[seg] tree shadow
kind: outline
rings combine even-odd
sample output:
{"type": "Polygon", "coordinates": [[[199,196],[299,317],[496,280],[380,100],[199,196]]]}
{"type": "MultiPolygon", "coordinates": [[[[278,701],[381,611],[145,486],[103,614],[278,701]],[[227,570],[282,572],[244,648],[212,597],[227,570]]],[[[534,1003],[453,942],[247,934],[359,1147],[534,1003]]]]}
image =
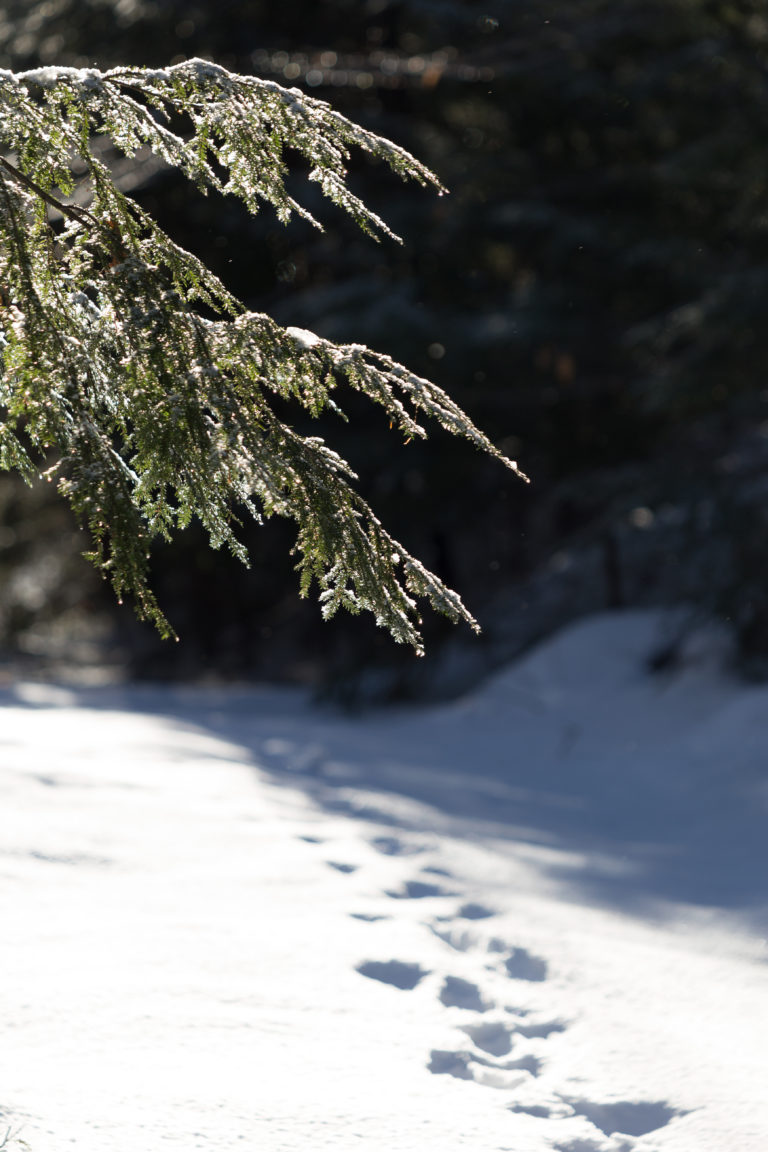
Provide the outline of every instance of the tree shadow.
{"type": "Polygon", "coordinates": [[[318,808],[376,826],[393,829],[393,842],[406,833],[444,833],[480,841],[489,838],[525,847],[526,859],[579,898],[652,918],[664,917],[667,905],[681,903],[732,910],[757,927],[765,926],[768,903],[768,839],[764,830],[768,797],[768,726],[757,722],[766,715],[768,689],[747,689],[716,678],[693,680],[683,672],[664,682],[625,662],[623,683],[590,679],[547,693],[534,687],[531,666],[507,670],[472,696],[452,705],[350,716],[313,705],[305,694],[276,688],[199,688],[139,686],[84,689],[41,685],[0,691],[0,704],[33,708],[71,704],[85,709],[134,711],[159,716],[173,726],[203,731],[225,742],[221,757],[249,762],[275,786],[302,791],[318,808]]]}

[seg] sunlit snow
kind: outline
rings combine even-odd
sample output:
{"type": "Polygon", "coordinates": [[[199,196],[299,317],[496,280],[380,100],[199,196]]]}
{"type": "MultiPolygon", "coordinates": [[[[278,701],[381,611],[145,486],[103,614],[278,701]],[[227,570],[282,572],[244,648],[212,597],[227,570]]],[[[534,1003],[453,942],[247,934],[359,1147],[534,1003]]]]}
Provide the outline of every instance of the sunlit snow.
{"type": "Polygon", "coordinates": [[[453,1152],[764,1152],[768,1145],[768,837],[768,688],[742,686],[722,670],[718,644],[691,642],[676,669],[652,676],[646,663],[665,630],[659,615],[627,612],[576,624],[454,705],[347,717],[314,706],[299,692],[272,689],[70,688],[21,682],[0,692],[1,950],[0,1140],[8,1127],[37,1152],[148,1152],[160,1149],[273,1152],[453,1152]]]}

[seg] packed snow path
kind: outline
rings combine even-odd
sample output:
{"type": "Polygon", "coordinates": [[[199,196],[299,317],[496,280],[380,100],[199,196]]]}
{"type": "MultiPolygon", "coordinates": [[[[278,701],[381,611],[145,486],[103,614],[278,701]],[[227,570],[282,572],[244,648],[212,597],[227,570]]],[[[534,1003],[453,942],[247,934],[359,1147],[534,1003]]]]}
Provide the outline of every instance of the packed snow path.
{"type": "Polygon", "coordinates": [[[6,688],[0,710],[0,906],[3,928],[0,949],[0,1132],[18,1128],[33,1152],[153,1152],[157,1149],[370,1152],[764,1152],[768,1146],[768,836],[768,689],[745,689],[718,671],[714,655],[693,645],[677,671],[651,677],[645,662],[663,635],[657,615],[627,614],[596,618],[569,630],[456,705],[347,720],[313,708],[299,693],[270,690],[70,689],[29,683],[6,688]]]}

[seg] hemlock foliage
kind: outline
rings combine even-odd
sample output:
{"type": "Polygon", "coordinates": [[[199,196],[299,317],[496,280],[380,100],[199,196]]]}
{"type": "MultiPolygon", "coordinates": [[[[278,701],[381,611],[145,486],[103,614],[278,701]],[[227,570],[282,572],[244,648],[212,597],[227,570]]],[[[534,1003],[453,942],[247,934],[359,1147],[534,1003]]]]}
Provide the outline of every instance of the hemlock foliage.
{"type": "Polygon", "coordinates": [[[316,415],[326,409],[343,416],[336,396],[341,383],[369,397],[406,440],[426,435],[420,419],[426,415],[523,475],[437,386],[360,344],[340,345],[245,310],[205,265],[177,245],[138,204],[118,190],[96,144],[104,136],[129,157],[150,150],[186,175],[203,192],[210,188],[239,197],[254,214],[267,201],[285,223],[295,214],[318,223],[287,191],[287,150],[301,158],[324,194],[373,236],[396,236],[351,192],[345,180],[350,148],[362,149],[404,176],[442,191],[437,178],[406,151],[354,124],[317,99],[267,80],[241,76],[196,58],[161,70],[46,67],[23,73],[0,72],[0,335],[2,346],[0,466],[33,478],[43,457],[56,460],[47,471],[95,539],[91,557],[110,579],[118,595],[133,594],[140,615],[173,634],[148,585],[149,544],[200,518],[214,547],[227,546],[245,562],[235,507],[259,519],[276,513],[296,521],[301,591],[318,581],[324,617],[340,608],[371,611],[396,639],[421,650],[415,597],[426,597],[439,612],[478,627],[458,597],[393,539],[353,487],[354,473],[320,438],[301,435],[278,415],[287,399],[316,415]]]}

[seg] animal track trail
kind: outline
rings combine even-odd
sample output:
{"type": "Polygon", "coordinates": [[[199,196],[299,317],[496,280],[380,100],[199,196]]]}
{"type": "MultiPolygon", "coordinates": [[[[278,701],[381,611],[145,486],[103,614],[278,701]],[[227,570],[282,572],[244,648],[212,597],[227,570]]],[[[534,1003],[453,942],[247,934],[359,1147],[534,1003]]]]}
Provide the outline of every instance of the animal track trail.
{"type": "MultiPolygon", "coordinates": [[[[455,1048],[432,1048],[426,1066],[433,1075],[448,1076],[511,1095],[508,1111],[563,1124],[563,1139],[552,1145],[554,1152],[635,1152],[637,1139],[664,1128],[679,1113],[666,1102],[627,1100],[603,1103],[552,1091],[539,1080],[547,1062],[547,1043],[552,1036],[566,1031],[567,1023],[559,1019],[536,1019],[535,1009],[515,1009],[501,1005],[477,982],[450,973],[441,976],[436,997],[446,1010],[461,1016],[455,1027],[467,1040],[455,1048]]],[[[511,982],[542,984],[548,979],[546,961],[521,947],[507,944],[494,938],[484,944],[463,933],[447,942],[454,950],[476,955],[480,962],[495,956],[495,974],[511,982]]],[[[394,960],[362,962],[356,969],[362,975],[410,992],[432,973],[418,963],[394,960]]]]}
{"type": "MultiPolygon", "coordinates": [[[[430,1074],[471,1082],[481,1087],[509,1093],[508,1111],[562,1126],[562,1139],[552,1145],[553,1152],[635,1152],[637,1139],[664,1128],[679,1113],[666,1102],[630,1100],[603,1102],[567,1096],[540,1078],[547,1065],[552,1038],[567,1031],[567,1021],[547,1015],[545,994],[550,975],[548,960],[518,943],[486,930],[498,911],[484,903],[466,898],[451,912],[435,914],[419,923],[456,955],[456,966],[464,975],[436,963],[431,969],[412,959],[366,959],[355,966],[359,975],[405,993],[413,992],[428,977],[436,978],[435,995],[463,1039],[453,1048],[431,1048],[426,1065],[430,1074]],[[527,1007],[511,1006],[511,1000],[526,1002],[527,1007]]],[[[383,889],[394,915],[400,917],[422,900],[463,898],[450,871],[433,863],[383,889]]],[[[391,858],[393,871],[430,848],[395,835],[378,837],[368,843],[379,855],[391,858]]],[[[326,858],[326,865],[345,875],[357,871],[360,866],[326,858]]],[[[350,916],[367,923],[393,918],[385,913],[351,912],[350,916]]]]}
{"type": "Polygon", "coordinates": [[[527,1010],[512,1009],[505,1004],[505,988],[512,982],[541,983],[547,979],[547,961],[520,946],[509,943],[496,936],[488,937],[480,924],[475,928],[473,923],[488,920],[498,914],[491,907],[472,901],[463,903],[453,916],[436,917],[428,926],[435,936],[482,974],[479,980],[472,980],[462,976],[446,974],[438,992],[440,1003],[458,1016],[455,1026],[467,1041],[453,1050],[432,1049],[427,1067],[434,1075],[448,1075],[494,1089],[510,1091],[533,1084],[540,1075],[545,1059],[541,1051],[542,1041],[566,1028],[561,1020],[527,1020],[527,1010]]]}
{"type": "MultiPolygon", "coordinates": [[[[428,1067],[433,1074],[445,1074],[493,1088],[519,1092],[519,1099],[509,1105],[510,1110],[546,1120],[585,1121],[596,1135],[573,1137],[555,1145],[555,1152],[633,1152],[637,1139],[662,1129],[681,1113],[664,1101],[623,1100],[606,1103],[549,1092],[535,1086],[546,1063],[546,1043],[552,1036],[566,1032],[568,1023],[558,1018],[538,1019],[528,1010],[505,1007],[506,1017],[497,1018],[498,1005],[478,985],[455,977],[446,977],[439,999],[445,1006],[476,1009],[475,1019],[457,1025],[472,1045],[452,1051],[432,1050],[428,1067]]],[[[509,982],[543,986],[549,978],[548,961],[527,949],[496,936],[484,942],[476,931],[457,924],[448,927],[432,925],[432,931],[455,951],[492,960],[489,968],[509,982]]]]}
{"type": "MultiPolygon", "coordinates": [[[[486,922],[497,916],[497,910],[482,902],[462,897],[462,893],[445,885],[455,879],[447,868],[430,863],[383,890],[397,914],[417,901],[439,898],[461,901],[453,911],[422,921],[423,926],[464,959],[467,975],[438,970],[437,999],[446,1011],[460,1017],[454,1025],[467,1041],[454,1049],[432,1048],[426,1066],[433,1075],[447,1075],[500,1091],[530,1088],[539,1077],[546,1060],[540,1049],[552,1035],[566,1030],[562,1020],[528,1018],[527,1011],[509,1008],[502,993],[507,983],[544,984],[548,977],[548,961],[523,947],[483,931],[486,922]],[[477,970],[480,979],[468,978],[477,970]]],[[[355,969],[363,977],[386,984],[400,992],[413,992],[432,971],[411,959],[364,959],[355,969]]],[[[395,836],[383,836],[369,842],[380,855],[392,858],[392,867],[427,850],[424,845],[418,845],[395,836]]],[[[358,919],[371,922],[379,918],[377,914],[350,913],[358,919]]],[[[566,1114],[575,1114],[570,1105],[560,1105],[566,1114]]],[[[329,860],[325,863],[342,871],[338,863],[329,860]]],[[[542,1102],[541,1115],[552,1115],[542,1102]]]]}

